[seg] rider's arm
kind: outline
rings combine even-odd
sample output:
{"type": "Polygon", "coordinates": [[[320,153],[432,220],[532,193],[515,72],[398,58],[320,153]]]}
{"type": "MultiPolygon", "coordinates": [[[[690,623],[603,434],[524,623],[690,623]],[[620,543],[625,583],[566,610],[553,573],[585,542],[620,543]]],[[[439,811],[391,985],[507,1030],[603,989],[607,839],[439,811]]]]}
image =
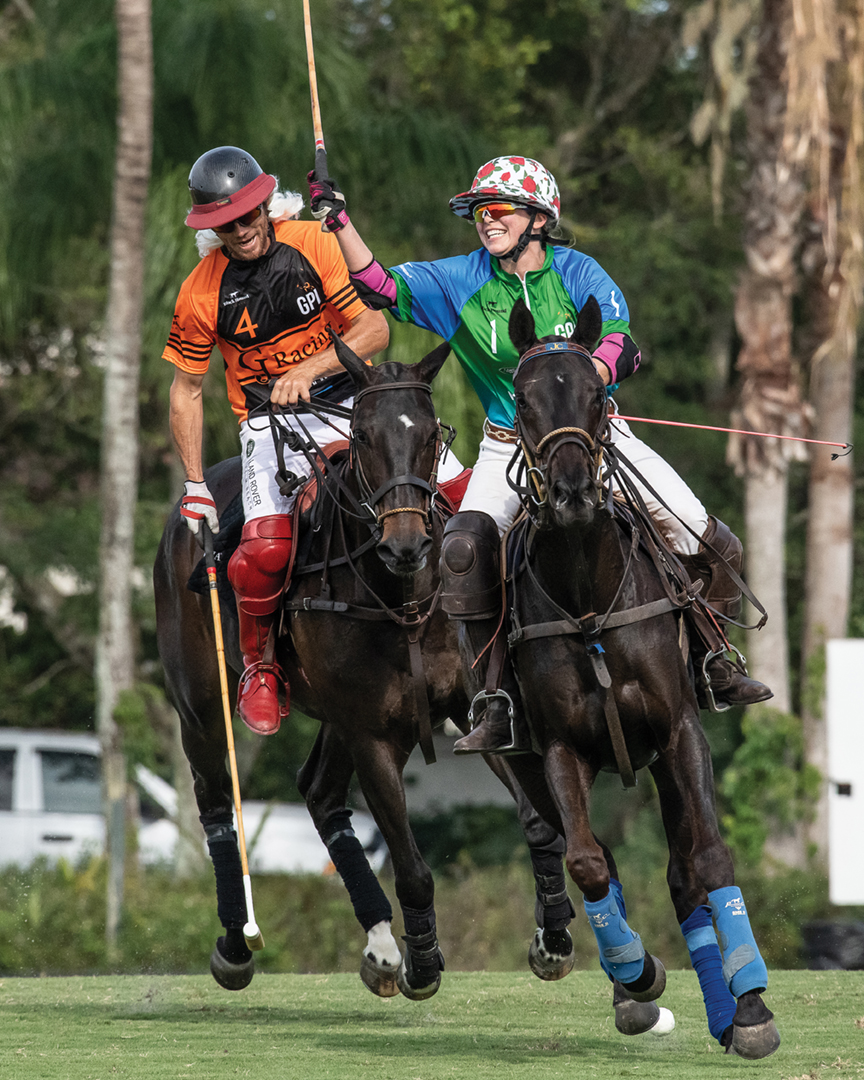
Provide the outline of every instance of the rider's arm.
{"type": "Polygon", "coordinates": [[[188,480],[196,482],[203,482],[202,438],[203,432],[203,374],[193,374],[176,367],[170,390],[170,410],[169,415],[171,432],[188,480]]]}
{"type": "Polygon", "coordinates": [[[596,367],[606,385],[618,384],[637,370],[641,359],[641,352],[629,334],[619,331],[608,334],[601,339],[594,351],[593,358],[596,367]]]}
{"type": "MultiPolygon", "coordinates": [[[[277,405],[296,404],[299,399],[310,401],[310,388],[315,378],[345,371],[331,345],[308,359],[296,364],[277,380],[271,391],[270,400],[277,405]]],[[[368,359],[385,348],[389,340],[389,328],[385,317],[382,312],[367,309],[355,317],[341,339],[362,359],[368,359]]]]}

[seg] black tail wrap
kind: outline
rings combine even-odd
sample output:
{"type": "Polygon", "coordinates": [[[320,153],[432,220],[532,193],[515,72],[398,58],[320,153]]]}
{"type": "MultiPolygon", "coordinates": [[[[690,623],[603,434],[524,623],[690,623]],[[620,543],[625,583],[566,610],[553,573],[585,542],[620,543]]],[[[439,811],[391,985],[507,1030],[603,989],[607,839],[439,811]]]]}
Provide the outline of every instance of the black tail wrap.
{"type": "Polygon", "coordinates": [[[541,849],[531,849],[530,853],[535,880],[536,897],[535,914],[538,926],[547,930],[561,930],[567,927],[576,913],[568,895],[561,853],[547,848],[541,849]]]}
{"type": "Polygon", "coordinates": [[[381,921],[392,921],[392,908],[368,862],[366,855],[350,824],[351,811],[347,810],[334,815],[328,820],[326,845],[334,865],[348,891],[357,920],[366,932],[381,921]]]}
{"type": "Polygon", "coordinates": [[[241,928],[246,924],[246,905],[242,869],[236,832],[230,824],[220,823],[205,826],[208,846],[216,877],[217,909],[220,922],[226,929],[241,928]]]}

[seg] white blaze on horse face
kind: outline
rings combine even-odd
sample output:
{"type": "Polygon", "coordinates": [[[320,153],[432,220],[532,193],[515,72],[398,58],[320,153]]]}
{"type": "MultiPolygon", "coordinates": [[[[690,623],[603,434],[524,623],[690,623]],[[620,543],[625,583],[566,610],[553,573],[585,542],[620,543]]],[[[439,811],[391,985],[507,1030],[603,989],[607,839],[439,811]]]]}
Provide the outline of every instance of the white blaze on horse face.
{"type": "Polygon", "coordinates": [[[406,429],[410,429],[411,427],[415,426],[413,421],[405,414],[401,414],[398,419],[402,422],[406,429]]]}

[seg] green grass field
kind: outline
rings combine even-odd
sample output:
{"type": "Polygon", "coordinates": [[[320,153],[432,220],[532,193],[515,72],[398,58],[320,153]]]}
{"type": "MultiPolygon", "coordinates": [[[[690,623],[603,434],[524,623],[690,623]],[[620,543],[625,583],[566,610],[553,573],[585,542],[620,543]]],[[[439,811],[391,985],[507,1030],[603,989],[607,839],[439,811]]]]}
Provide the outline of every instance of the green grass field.
{"type": "Polygon", "coordinates": [[[321,1080],[447,1080],[451,1078],[651,1078],[724,1080],[756,1073],[771,1080],[840,1080],[864,1075],[864,972],[773,972],[766,1000],[775,1013],[783,1042],[775,1056],[758,1063],[725,1056],[708,1034],[695,974],[671,971],[663,1003],[674,1011],[678,1025],[671,1036],[624,1038],[614,1030],[610,986],[600,973],[577,972],[559,983],[544,983],[527,973],[446,973],[439,994],[425,1002],[374,998],[355,975],[258,975],[247,990],[234,994],[221,990],[209,976],[109,976],[3,980],[0,984],[0,1077],[28,1080],[111,1080],[118,1077],[152,1080],[231,1078],[321,1080]]]}

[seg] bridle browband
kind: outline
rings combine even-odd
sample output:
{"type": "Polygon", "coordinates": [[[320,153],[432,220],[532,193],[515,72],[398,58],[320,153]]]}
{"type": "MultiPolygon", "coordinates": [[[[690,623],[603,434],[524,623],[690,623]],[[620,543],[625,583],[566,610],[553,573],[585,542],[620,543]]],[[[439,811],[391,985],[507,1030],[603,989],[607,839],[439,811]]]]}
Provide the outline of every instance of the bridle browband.
{"type": "MultiPolygon", "coordinates": [[[[442,424],[438,421],[438,437],[433,468],[428,482],[413,474],[405,474],[392,478],[373,491],[365,475],[354,439],[353,418],[349,438],[351,459],[355,464],[363,507],[375,521],[375,526],[380,527],[386,518],[404,513],[418,514],[426,519],[427,530],[431,528],[432,517],[437,493],[437,473],[440,460],[445,449],[449,448],[456,434],[451,428],[446,444],[441,436],[442,424]],[[383,497],[395,487],[408,485],[418,488],[429,496],[429,503],[426,509],[411,507],[397,507],[377,513],[375,508],[383,497]]],[[[392,390],[417,389],[432,395],[431,385],[418,381],[406,381],[364,387],[354,397],[354,415],[355,419],[357,405],[364,396],[383,391],[392,390]]]]}

